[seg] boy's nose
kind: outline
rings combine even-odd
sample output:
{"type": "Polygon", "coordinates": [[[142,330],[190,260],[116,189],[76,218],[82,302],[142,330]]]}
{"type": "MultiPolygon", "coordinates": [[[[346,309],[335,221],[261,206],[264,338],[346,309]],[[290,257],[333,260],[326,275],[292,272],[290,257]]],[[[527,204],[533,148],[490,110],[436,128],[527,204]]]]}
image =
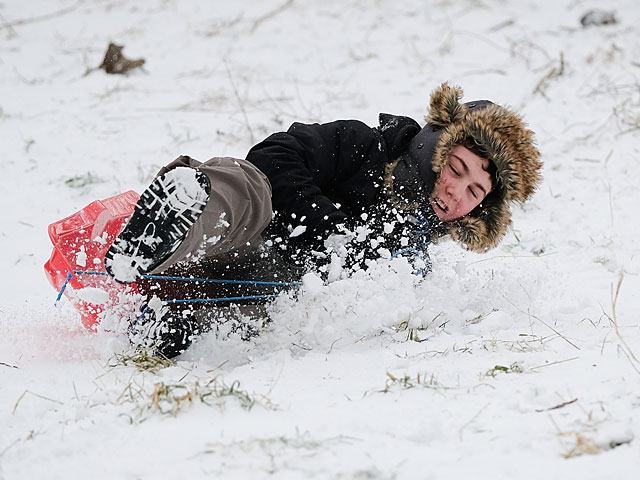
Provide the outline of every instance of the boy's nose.
{"type": "Polygon", "coordinates": [[[452,183],[450,182],[447,186],[447,192],[451,199],[452,199],[457,202],[459,200],[460,196],[460,189],[458,185],[454,182],[452,183]]]}

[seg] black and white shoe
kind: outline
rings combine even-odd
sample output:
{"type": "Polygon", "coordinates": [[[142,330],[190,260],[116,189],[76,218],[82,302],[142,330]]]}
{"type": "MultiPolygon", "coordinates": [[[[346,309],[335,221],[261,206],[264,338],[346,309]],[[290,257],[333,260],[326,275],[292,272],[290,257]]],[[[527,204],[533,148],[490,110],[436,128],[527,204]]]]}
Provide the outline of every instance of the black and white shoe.
{"type": "Polygon", "coordinates": [[[181,244],[191,227],[204,210],[210,195],[211,187],[207,174],[195,169],[178,167],[155,179],[142,194],[127,224],[106,253],[105,258],[105,268],[110,276],[122,283],[130,283],[162,264],[181,244]]]}
{"type": "Polygon", "coordinates": [[[142,314],[129,329],[129,340],[134,346],[152,350],[156,354],[171,359],[183,353],[192,343],[195,337],[201,333],[200,329],[194,319],[189,310],[175,311],[155,297],[145,308],[142,314]]]}

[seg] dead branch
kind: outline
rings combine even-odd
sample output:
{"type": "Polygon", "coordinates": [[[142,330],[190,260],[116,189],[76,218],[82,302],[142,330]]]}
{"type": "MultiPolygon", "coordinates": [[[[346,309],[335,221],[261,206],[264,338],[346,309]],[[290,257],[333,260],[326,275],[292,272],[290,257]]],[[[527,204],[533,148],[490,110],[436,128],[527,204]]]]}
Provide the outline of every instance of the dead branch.
{"type": "Polygon", "coordinates": [[[4,28],[10,29],[15,32],[13,28],[14,26],[23,25],[44,21],[67,14],[76,9],[81,3],[80,0],[74,4],[70,6],[54,12],[46,14],[25,19],[18,20],[10,23],[3,21],[3,25],[0,25],[0,30],[4,28]]]}
{"type": "Polygon", "coordinates": [[[559,364],[575,360],[581,358],[579,357],[573,357],[571,358],[557,361],[540,365],[533,367],[530,368],[530,370],[534,370],[545,367],[559,364]]]}
{"type": "Polygon", "coordinates": [[[577,402],[578,398],[575,398],[575,399],[565,402],[559,404],[549,408],[543,409],[536,409],[536,412],[541,412],[554,410],[562,408],[566,406],[574,403],[577,402]]]}
{"type": "Polygon", "coordinates": [[[516,22],[512,19],[508,19],[508,20],[502,22],[492,27],[487,30],[489,32],[496,32],[502,29],[513,25],[516,22]]]}
{"type": "Polygon", "coordinates": [[[534,315],[529,312],[524,311],[512,302],[507,298],[505,297],[507,301],[509,301],[517,310],[526,315],[538,321],[551,330],[559,337],[572,346],[578,350],[582,350],[572,342],[565,336],[560,333],[560,332],[544,321],[535,315],[534,315]]]}
{"type": "Polygon", "coordinates": [[[233,78],[226,59],[225,57],[224,62],[225,69],[235,95],[244,118],[246,127],[250,136],[250,140],[252,144],[255,143],[255,139],[243,101],[240,97],[238,90],[233,78]]]}
{"type": "Polygon", "coordinates": [[[564,56],[562,51],[560,53],[559,65],[551,68],[543,78],[539,81],[534,90],[533,94],[539,93],[547,98],[545,92],[544,94],[544,89],[549,81],[555,78],[562,76],[564,73],[564,56]]]}
{"type": "Polygon", "coordinates": [[[632,359],[624,348],[623,348],[619,345],[618,344],[618,349],[626,356],[630,363],[633,369],[639,374],[640,374],[640,370],[634,363],[632,359]]]}
{"type": "Polygon", "coordinates": [[[0,28],[6,28],[10,31],[9,32],[8,38],[13,38],[17,36],[17,32],[15,30],[2,14],[0,14],[0,21],[2,22],[2,26],[0,26],[0,28]]]}
{"type": "Polygon", "coordinates": [[[254,33],[256,29],[260,26],[260,24],[269,19],[280,13],[291,6],[295,0],[288,0],[280,6],[273,10],[267,13],[255,20],[250,31],[252,33],[254,33]]]}
{"type": "Polygon", "coordinates": [[[479,416],[490,404],[490,402],[486,404],[475,413],[465,424],[460,427],[459,432],[459,436],[460,440],[463,440],[463,430],[468,426],[474,422],[479,416]]]}

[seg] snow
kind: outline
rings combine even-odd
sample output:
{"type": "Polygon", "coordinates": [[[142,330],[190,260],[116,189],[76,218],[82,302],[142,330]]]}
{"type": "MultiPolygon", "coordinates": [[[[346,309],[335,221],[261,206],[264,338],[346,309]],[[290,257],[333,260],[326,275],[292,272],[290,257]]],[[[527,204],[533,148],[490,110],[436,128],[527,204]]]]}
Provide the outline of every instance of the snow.
{"type": "Polygon", "coordinates": [[[33,0],[0,3],[0,142],[3,158],[0,316],[0,478],[254,478],[636,478],[640,469],[640,368],[638,204],[640,100],[639,82],[640,13],[634,0],[611,2],[618,24],[582,27],[579,20],[600,1],[506,2],[502,0],[294,2],[271,0],[250,2],[33,0]],[[339,262],[331,263],[332,284],[323,285],[310,275],[298,295],[284,295],[272,306],[272,321],[260,336],[246,343],[234,334],[205,334],[172,366],[141,372],[127,360],[128,343],[115,325],[105,325],[96,333],[86,331],[68,301],[53,307],[56,293],[48,284],[41,268],[51,252],[46,226],[97,200],[131,189],[141,192],[160,167],[183,153],[203,161],[213,155],[243,157],[252,144],[295,121],[320,122],[353,117],[375,126],[379,111],[423,118],[431,90],[445,79],[463,86],[466,100],[488,98],[518,109],[535,131],[545,164],[543,185],[530,203],[514,208],[514,225],[500,246],[487,254],[473,254],[446,240],[432,247],[433,272],[421,283],[402,257],[344,279],[339,262]],[[85,71],[100,64],[109,41],[124,45],[127,58],[146,58],[145,68],[121,77],[85,71]],[[155,408],[186,392],[191,395],[172,416],[155,408]]]}
{"type": "Polygon", "coordinates": [[[293,229],[289,235],[291,238],[296,237],[302,234],[306,231],[306,226],[302,225],[298,225],[293,229]]]}
{"type": "Polygon", "coordinates": [[[91,287],[87,287],[80,289],[75,293],[80,300],[91,303],[101,305],[106,304],[109,299],[109,296],[108,292],[102,289],[91,287]]]}

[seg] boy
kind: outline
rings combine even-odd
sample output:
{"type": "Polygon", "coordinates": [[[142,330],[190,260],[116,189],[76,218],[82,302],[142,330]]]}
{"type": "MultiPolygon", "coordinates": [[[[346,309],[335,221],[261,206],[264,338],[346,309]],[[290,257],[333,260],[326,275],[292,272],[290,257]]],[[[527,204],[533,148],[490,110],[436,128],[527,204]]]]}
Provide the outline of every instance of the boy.
{"type": "MultiPolygon", "coordinates": [[[[380,114],[380,126],[373,129],[356,120],[343,120],[321,125],[293,124],[287,132],[275,133],[251,149],[245,160],[214,158],[203,164],[184,155],[165,167],[142,195],[130,220],[109,250],[104,263],[109,273],[118,281],[131,282],[146,274],[166,273],[202,276],[257,272],[272,279],[289,280],[300,276],[305,267],[350,242],[348,262],[357,268],[369,259],[408,251],[424,252],[431,239],[447,234],[473,251],[485,251],[496,246],[511,223],[510,203],[527,201],[540,181],[541,162],[531,132],[516,113],[486,100],[461,104],[462,89],[445,83],[432,93],[427,124],[422,128],[411,118],[380,114]]],[[[158,328],[153,334],[158,351],[168,356],[176,356],[186,348],[192,328],[190,315],[169,315],[166,311],[147,322],[158,328]]]]}

